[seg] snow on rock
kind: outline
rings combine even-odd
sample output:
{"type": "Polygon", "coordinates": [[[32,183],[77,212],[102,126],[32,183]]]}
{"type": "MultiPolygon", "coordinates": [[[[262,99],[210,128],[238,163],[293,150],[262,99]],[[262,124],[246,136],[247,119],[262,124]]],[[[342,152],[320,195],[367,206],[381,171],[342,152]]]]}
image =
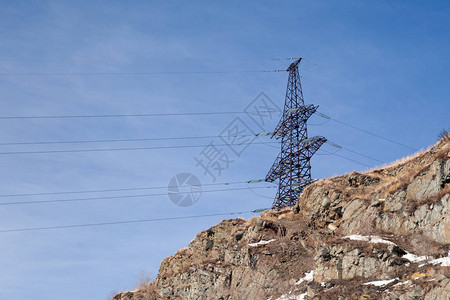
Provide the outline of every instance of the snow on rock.
{"type": "Polygon", "coordinates": [[[428,263],[435,265],[440,264],[440,266],[445,267],[446,267],[450,266],[450,250],[447,257],[444,257],[432,260],[428,263]]]}
{"type": "MultiPolygon", "coordinates": [[[[276,299],[277,300],[304,300],[307,294],[306,292],[302,294],[298,295],[292,295],[292,291],[291,291],[287,294],[285,294],[276,299]]],[[[312,269],[310,272],[306,272],[304,277],[297,281],[295,285],[298,285],[304,282],[311,282],[313,279],[314,272],[312,269]]]]}
{"type": "MultiPolygon", "coordinates": [[[[410,261],[411,262],[416,263],[425,261],[429,261],[428,263],[435,264],[439,264],[442,266],[450,266],[450,251],[447,257],[436,259],[430,261],[429,260],[433,257],[429,256],[418,256],[412,253],[407,252],[401,257],[410,261]]],[[[371,243],[378,243],[391,245],[398,246],[391,241],[385,240],[378,236],[370,236],[354,235],[350,235],[345,237],[343,237],[352,240],[363,241],[371,243]]],[[[424,266],[423,264],[418,267],[424,266]]]]}
{"type": "Polygon", "coordinates": [[[303,300],[307,294],[306,292],[297,296],[297,300],[303,300]]]}
{"type": "Polygon", "coordinates": [[[408,281],[400,282],[394,285],[394,288],[396,286],[407,285],[411,283],[411,281],[410,280],[406,280],[408,281]]]}
{"type": "Polygon", "coordinates": [[[365,283],[362,285],[369,285],[380,286],[384,286],[393,282],[396,280],[399,280],[399,278],[396,278],[388,280],[374,281],[365,283]]]}
{"type": "Polygon", "coordinates": [[[407,252],[408,253],[404,255],[401,257],[407,259],[411,262],[415,263],[420,262],[426,260],[427,260],[431,257],[427,256],[418,256],[414,254],[407,252]]]}
{"type": "Polygon", "coordinates": [[[298,295],[283,295],[276,299],[277,300],[304,300],[307,294],[306,291],[305,293],[298,295]]]}
{"type": "Polygon", "coordinates": [[[383,244],[396,245],[396,244],[390,241],[382,239],[381,237],[377,236],[371,236],[353,235],[343,237],[352,240],[363,241],[371,243],[379,243],[383,244]]]}
{"type": "Polygon", "coordinates": [[[251,247],[256,247],[261,245],[265,245],[270,243],[276,240],[277,239],[273,239],[266,241],[262,240],[256,243],[251,243],[247,245],[251,247]]]}
{"type": "Polygon", "coordinates": [[[304,277],[298,281],[297,281],[296,285],[298,285],[305,281],[308,282],[312,281],[313,280],[313,276],[314,272],[312,269],[310,272],[305,273],[305,277],[304,277]]]}

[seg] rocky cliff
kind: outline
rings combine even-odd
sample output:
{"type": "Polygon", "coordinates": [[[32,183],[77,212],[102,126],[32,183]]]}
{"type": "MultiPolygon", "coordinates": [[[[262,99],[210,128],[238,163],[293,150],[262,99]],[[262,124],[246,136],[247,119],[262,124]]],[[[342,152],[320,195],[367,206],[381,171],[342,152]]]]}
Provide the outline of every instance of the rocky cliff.
{"type": "Polygon", "coordinates": [[[295,207],[278,212],[267,211],[249,220],[238,219],[226,220],[211,228],[198,234],[186,249],[182,249],[162,262],[159,273],[155,281],[136,290],[115,295],[113,300],[162,299],[381,299],[449,299],[450,287],[450,140],[445,137],[430,149],[388,166],[363,173],[354,173],[318,181],[306,189],[295,207]]]}

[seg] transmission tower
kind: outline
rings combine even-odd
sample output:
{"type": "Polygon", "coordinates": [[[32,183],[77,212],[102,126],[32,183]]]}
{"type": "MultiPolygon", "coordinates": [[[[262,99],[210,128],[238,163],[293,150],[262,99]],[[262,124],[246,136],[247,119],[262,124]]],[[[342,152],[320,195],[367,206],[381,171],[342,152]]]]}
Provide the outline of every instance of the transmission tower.
{"type": "Polygon", "coordinates": [[[316,112],[318,106],[311,105],[305,106],[303,96],[298,68],[301,60],[301,57],[289,66],[287,70],[289,74],[284,108],[282,117],[272,135],[271,138],[281,139],[281,151],[267,175],[264,181],[273,182],[279,179],[279,185],[276,197],[271,209],[278,210],[295,204],[305,187],[312,182],[310,160],[314,153],[319,149],[321,145],[327,141],[326,138],[319,136],[308,138],[307,129],[307,121],[312,114],[316,112]]]}

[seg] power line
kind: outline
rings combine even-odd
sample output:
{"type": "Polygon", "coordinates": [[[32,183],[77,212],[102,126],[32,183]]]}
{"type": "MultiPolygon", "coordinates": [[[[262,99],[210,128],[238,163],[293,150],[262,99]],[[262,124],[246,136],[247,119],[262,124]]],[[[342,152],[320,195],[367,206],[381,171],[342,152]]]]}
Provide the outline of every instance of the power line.
{"type": "MultiPolygon", "coordinates": [[[[65,115],[43,116],[0,116],[0,120],[25,119],[64,119],[87,118],[109,118],[132,117],[162,117],[179,116],[214,115],[223,115],[238,114],[255,113],[276,112],[273,110],[271,111],[251,111],[247,112],[241,111],[215,112],[197,112],[175,113],[155,113],[133,114],[111,114],[89,115],[65,115]]],[[[410,149],[418,152],[418,149],[408,146],[404,144],[382,136],[380,135],[339,120],[328,116],[320,112],[316,112],[316,114],[328,120],[332,120],[336,122],[349,127],[390,142],[410,149]]],[[[324,123],[319,125],[326,124],[324,123]]]]}
{"type": "Polygon", "coordinates": [[[411,147],[401,143],[395,141],[384,137],[366,130],[355,126],[335,119],[331,119],[334,121],[344,125],[355,129],[366,133],[374,136],[396,144],[410,149],[416,151],[418,151],[418,149],[411,147]]]}
{"type": "MultiPolygon", "coordinates": [[[[205,147],[210,145],[181,145],[179,146],[168,146],[146,147],[117,148],[89,149],[61,150],[26,151],[6,152],[0,152],[0,155],[10,155],[33,154],[67,153],[90,152],[115,151],[124,151],[145,150],[168,149],[188,148],[205,147]]],[[[109,142],[132,141],[157,140],[166,140],[204,138],[209,138],[220,137],[218,136],[210,136],[200,137],[180,137],[166,138],[144,139],[111,140],[83,141],[73,141],[51,142],[35,142],[13,143],[0,143],[0,145],[9,145],[32,144],[49,144],[72,143],[86,143],[109,142]]],[[[347,148],[341,147],[342,149],[365,157],[382,163],[385,163],[380,160],[347,148]]],[[[335,154],[337,152],[331,152],[324,150],[323,151],[328,153],[328,155],[335,155],[337,156],[365,166],[372,167],[366,164],[335,154]]],[[[249,144],[254,144],[271,146],[270,144],[276,144],[279,142],[263,142],[258,139],[258,142],[252,142],[249,144]]],[[[228,146],[228,144],[214,144],[219,147],[228,146]]],[[[242,135],[245,136],[258,136],[258,134],[254,135],[242,135]]],[[[4,197],[1,194],[0,197],[4,197]]]]}
{"type": "MultiPolygon", "coordinates": [[[[0,146],[19,145],[31,145],[54,144],[70,144],[93,143],[98,143],[121,142],[131,142],[150,141],[154,141],[177,140],[187,140],[198,139],[219,138],[222,136],[214,135],[209,136],[198,136],[176,137],[171,137],[149,138],[123,139],[115,139],[93,140],[83,140],[61,141],[47,141],[25,142],[10,142],[0,143],[0,146]]],[[[258,136],[258,134],[254,135],[240,135],[226,136],[229,137],[237,137],[235,138],[245,137],[258,136]]]]}
{"type": "MultiPolygon", "coordinates": [[[[34,193],[10,194],[0,194],[0,198],[11,197],[39,196],[57,195],[74,194],[94,193],[113,192],[135,191],[144,190],[163,189],[173,187],[173,186],[155,186],[151,187],[144,187],[128,188],[106,189],[89,190],[69,191],[54,192],[34,193]]],[[[251,183],[262,182],[257,180],[251,180],[249,181],[223,182],[221,183],[210,183],[202,184],[202,186],[232,185],[237,184],[251,183]]]]}
{"type": "Polygon", "coordinates": [[[342,147],[344,148],[343,149],[349,152],[365,157],[370,159],[381,163],[385,163],[385,162],[380,160],[376,158],[374,158],[372,157],[359,152],[353,151],[355,150],[351,150],[347,148],[342,147]]]}
{"type": "Polygon", "coordinates": [[[348,158],[344,156],[339,155],[334,152],[335,153],[322,149],[320,150],[325,152],[336,156],[347,160],[350,161],[354,162],[358,164],[363,165],[370,168],[373,167],[369,165],[352,159],[348,158]]]}
{"type": "MultiPolygon", "coordinates": [[[[222,136],[214,135],[208,136],[199,136],[177,137],[170,137],[148,138],[124,139],[115,139],[93,140],[82,140],[60,141],[47,141],[25,142],[12,142],[0,143],[0,146],[21,145],[32,145],[55,144],[67,144],[98,143],[121,142],[130,142],[153,141],[180,140],[184,140],[216,138],[220,138],[222,136]]],[[[385,162],[362,153],[341,146],[331,142],[327,140],[326,144],[327,143],[335,147],[341,148],[347,151],[373,160],[381,163],[385,163],[385,162]]],[[[238,137],[236,138],[245,137],[258,137],[258,139],[262,144],[268,143],[260,140],[259,137],[269,136],[270,132],[263,132],[259,133],[250,135],[234,135],[229,137],[238,137]]],[[[278,147],[270,145],[266,146],[274,147],[278,148],[278,147]]]]}
{"type": "MultiPolygon", "coordinates": [[[[385,163],[385,162],[367,155],[364,154],[341,146],[337,144],[330,141],[327,141],[326,143],[336,148],[345,150],[352,153],[368,158],[381,163],[385,163]]],[[[333,153],[331,154],[333,154],[337,152],[337,151],[333,153]]]]}
{"type": "Polygon", "coordinates": [[[236,111],[214,112],[196,112],[174,113],[155,113],[133,114],[111,114],[89,115],[70,115],[38,116],[0,116],[0,119],[4,120],[15,119],[64,119],[87,118],[110,118],[133,117],[159,117],[182,116],[188,116],[211,115],[222,115],[239,114],[256,113],[277,112],[274,110],[266,111],[250,111],[246,112],[242,111],[236,111]]]}
{"type": "MultiPolygon", "coordinates": [[[[59,150],[28,151],[6,152],[0,152],[0,155],[41,154],[57,153],[86,152],[116,151],[150,150],[163,149],[191,148],[200,147],[205,147],[210,145],[182,145],[178,146],[168,146],[146,147],[118,148],[92,149],[59,150]]],[[[0,145],[22,145],[45,144],[59,144],[82,143],[120,142],[145,141],[160,140],[158,141],[167,140],[199,139],[212,138],[216,138],[221,136],[194,136],[190,137],[180,137],[158,138],[136,139],[101,140],[65,141],[52,141],[30,142],[22,142],[0,143],[0,145]]],[[[385,162],[362,153],[346,148],[339,146],[341,148],[349,152],[360,155],[381,163],[385,163],[385,162]]],[[[329,154],[327,155],[335,155],[337,156],[365,166],[372,167],[368,165],[336,154],[336,152],[331,152],[323,150],[329,154]]],[[[267,144],[276,144],[279,142],[266,142],[258,140],[258,142],[252,142],[249,144],[261,144],[273,147],[273,146],[267,144]]],[[[235,136],[240,137],[259,136],[259,133],[254,135],[249,135],[235,136]]],[[[213,146],[228,146],[228,144],[217,144],[213,146]]],[[[147,189],[146,187],[141,189],[147,189]]],[[[4,197],[1,194],[0,197],[4,197]]]]}
{"type": "Polygon", "coordinates": [[[329,119],[341,124],[360,131],[365,133],[382,139],[401,146],[408,148],[415,151],[418,151],[418,149],[414,148],[399,142],[393,140],[382,136],[380,135],[369,131],[350,124],[343,121],[338,120],[334,118],[328,116],[322,113],[318,112],[317,113],[318,115],[324,118],[329,119]]]}
{"type": "Polygon", "coordinates": [[[206,62],[211,61],[215,62],[218,61],[222,62],[227,61],[251,61],[251,60],[259,62],[264,60],[267,61],[280,61],[287,60],[291,61],[299,58],[294,57],[275,58],[253,58],[242,59],[231,59],[221,58],[199,59],[192,59],[186,58],[182,59],[178,58],[179,59],[129,59],[131,60],[124,59],[120,60],[116,59],[115,60],[111,59],[0,59],[0,62],[189,62],[206,62]]]}
{"type": "Polygon", "coordinates": [[[253,189],[255,188],[252,188],[249,184],[248,182],[247,185],[248,188],[254,195],[265,198],[271,199],[274,197],[268,197],[264,195],[263,195],[256,193],[253,189]]]}
{"type": "MultiPolygon", "coordinates": [[[[220,138],[222,136],[213,135],[209,136],[194,136],[184,137],[148,138],[126,139],[116,139],[94,140],[83,140],[61,141],[48,141],[26,142],[12,142],[0,143],[0,146],[11,145],[31,145],[54,144],[65,144],[88,143],[95,143],[118,142],[129,142],[152,141],[179,140],[184,140],[216,138],[220,138]]],[[[329,141],[325,143],[327,143],[335,147],[338,146],[338,147],[347,151],[370,159],[381,163],[385,163],[385,162],[373,157],[367,155],[336,144],[329,141]]],[[[237,135],[231,137],[248,137],[255,136],[257,137],[266,136],[271,133],[264,132],[250,135],[237,135]]],[[[261,141],[258,137],[259,144],[275,143],[277,142],[267,142],[261,141]]],[[[278,147],[270,145],[266,145],[268,146],[278,148],[278,147]]],[[[330,153],[325,155],[331,155],[335,153],[330,153]]]]}
{"type": "Polygon", "coordinates": [[[136,75],[165,75],[188,74],[225,74],[248,73],[265,73],[280,72],[283,70],[232,70],[228,71],[176,71],[154,72],[83,72],[61,73],[0,73],[0,76],[98,76],[107,75],[111,76],[136,75]]]}
{"type": "MultiPolygon", "coordinates": [[[[167,192],[163,193],[145,194],[135,195],[115,196],[95,197],[85,198],[65,199],[43,200],[22,201],[12,202],[6,202],[0,203],[0,206],[23,205],[26,204],[38,204],[47,203],[70,202],[93,201],[99,200],[118,199],[140,198],[145,197],[163,196],[167,195],[167,192]]],[[[242,188],[224,189],[212,190],[202,191],[202,193],[223,192],[231,191],[246,190],[250,188],[244,187],[242,188]]],[[[254,187],[253,189],[273,188],[275,186],[269,186],[267,187],[254,187]]]]}
{"type": "MultiPolygon", "coordinates": [[[[169,116],[198,115],[240,114],[252,112],[234,111],[230,111],[228,112],[202,112],[180,113],[165,113],[143,114],[127,114],[83,115],[48,116],[8,116],[0,117],[0,119],[45,119],[68,118],[99,118],[122,117],[146,117],[169,116]]],[[[121,139],[89,140],[61,141],[48,141],[26,142],[12,142],[0,143],[0,146],[7,145],[27,145],[50,144],[64,144],[87,143],[120,142],[158,141],[169,140],[184,140],[214,138],[221,137],[214,134],[214,136],[197,136],[183,137],[151,138],[121,139]]],[[[184,146],[150,147],[127,148],[111,149],[91,149],[69,150],[28,151],[18,152],[4,152],[0,154],[27,154],[48,153],[71,152],[85,152],[133,150],[158,149],[196,147],[203,147],[203,145],[198,146],[194,145],[188,145],[184,146]]],[[[317,112],[318,115],[328,120],[332,120],[342,124],[394,143],[414,150],[418,150],[408,146],[368,131],[330,117],[322,113],[317,112]]],[[[385,162],[364,154],[347,148],[341,147],[342,149],[365,157],[384,164],[385,162]]],[[[259,133],[261,134],[249,135],[240,135],[234,137],[240,137],[259,136],[267,133],[259,133]]],[[[260,111],[254,113],[261,113],[268,112],[270,111],[260,111]]],[[[264,144],[266,142],[260,142],[264,144]]]]}
{"type": "MultiPolygon", "coordinates": [[[[162,186],[158,187],[141,187],[131,188],[109,189],[86,190],[78,191],[49,192],[41,193],[34,193],[12,194],[0,194],[0,198],[9,197],[34,196],[54,195],[73,194],[91,193],[110,192],[130,191],[147,190],[167,188],[167,186],[162,186]]],[[[74,141],[52,142],[8,143],[0,143],[0,145],[17,144],[37,144],[46,143],[50,144],[63,143],[104,142],[108,141],[121,141],[150,140],[154,139],[129,139],[127,140],[109,140],[87,141],[74,141]]],[[[384,163],[383,161],[341,146],[329,141],[326,142],[336,148],[341,148],[345,150],[368,158],[379,162],[384,163]]],[[[203,184],[203,186],[228,185],[238,184],[245,183],[250,183],[251,181],[241,181],[231,182],[215,183],[203,184]]],[[[184,139],[203,138],[207,138],[220,137],[218,136],[208,136],[202,137],[198,136],[196,137],[177,137],[161,138],[157,138],[157,140],[174,139],[184,139]]],[[[338,155],[337,156],[350,161],[366,166],[371,167],[371,166],[349,158],[338,155]]],[[[336,152],[332,152],[321,149],[320,150],[328,153],[324,155],[335,155],[336,152]]],[[[267,142],[261,142],[262,144],[266,144],[267,142]]],[[[277,143],[275,142],[268,142],[270,143],[277,143]]],[[[256,136],[260,136],[257,133],[256,136]]],[[[252,134],[247,136],[253,136],[252,134]]],[[[272,145],[266,145],[272,147],[272,145]]]]}
{"type": "Polygon", "coordinates": [[[68,225],[53,226],[43,227],[35,227],[12,229],[0,230],[0,233],[16,232],[35,231],[49,230],[58,229],[77,228],[84,227],[105,226],[110,225],[129,224],[136,223],[155,222],[175,220],[188,219],[200,218],[209,217],[231,215],[237,215],[249,213],[260,213],[266,209],[257,209],[255,210],[247,211],[231,212],[208,214],[197,215],[174,217],[170,217],[147,219],[133,220],[117,221],[111,222],[91,223],[68,225]]]}
{"type": "MultiPolygon", "coordinates": [[[[14,155],[37,154],[44,154],[67,153],[93,152],[119,151],[128,151],[145,150],[168,149],[190,148],[194,148],[205,147],[212,145],[210,144],[202,145],[190,145],[168,146],[142,147],[117,148],[112,148],[90,149],[83,149],[61,150],[53,150],[31,151],[18,151],[4,152],[0,152],[0,155],[14,155]]],[[[213,146],[223,147],[224,146],[229,146],[229,144],[213,144],[213,146]]],[[[265,144],[258,141],[259,142],[251,142],[248,144],[265,144]]],[[[278,143],[276,142],[266,142],[269,143],[278,143]]]]}

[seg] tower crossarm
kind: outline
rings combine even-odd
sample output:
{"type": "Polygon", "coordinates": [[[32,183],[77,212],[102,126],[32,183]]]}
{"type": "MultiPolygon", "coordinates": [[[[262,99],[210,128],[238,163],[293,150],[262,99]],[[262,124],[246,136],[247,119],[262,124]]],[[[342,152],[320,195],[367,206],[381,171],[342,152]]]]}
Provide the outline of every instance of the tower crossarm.
{"type": "Polygon", "coordinates": [[[303,141],[304,143],[308,143],[307,144],[298,150],[293,153],[302,152],[304,152],[301,150],[307,149],[307,155],[308,159],[312,157],[317,151],[327,140],[325,137],[320,136],[316,136],[309,139],[303,141]]]}
{"type": "Polygon", "coordinates": [[[276,180],[280,177],[281,173],[280,170],[281,165],[280,164],[281,159],[280,156],[278,156],[273,164],[271,168],[266,176],[265,181],[268,182],[272,182],[276,180]]]}
{"type": "Polygon", "coordinates": [[[312,104],[298,108],[294,108],[283,111],[283,115],[275,129],[272,133],[271,138],[276,136],[276,140],[277,139],[283,136],[285,132],[290,130],[290,128],[287,124],[289,121],[290,123],[293,121],[297,123],[306,122],[317,110],[319,106],[315,106],[312,104]]]}
{"type": "Polygon", "coordinates": [[[293,62],[290,65],[286,70],[286,71],[290,72],[292,70],[297,68],[302,59],[303,58],[299,58],[297,59],[293,62]]]}
{"type": "Polygon", "coordinates": [[[301,147],[287,156],[283,158],[281,158],[278,156],[268,173],[264,181],[272,182],[281,177],[284,168],[285,170],[284,165],[288,164],[291,158],[299,156],[303,160],[309,160],[314,154],[321,146],[321,145],[327,141],[327,139],[323,137],[319,136],[314,137],[310,138],[303,141],[299,141],[298,143],[301,147]]]}
{"type": "Polygon", "coordinates": [[[327,141],[327,139],[323,137],[319,136],[316,136],[299,142],[299,144],[303,144],[300,148],[291,153],[286,157],[278,162],[280,163],[278,164],[282,164],[286,163],[289,158],[296,156],[300,156],[300,158],[309,159],[313,156],[315,152],[319,149],[321,145],[327,141]]]}

